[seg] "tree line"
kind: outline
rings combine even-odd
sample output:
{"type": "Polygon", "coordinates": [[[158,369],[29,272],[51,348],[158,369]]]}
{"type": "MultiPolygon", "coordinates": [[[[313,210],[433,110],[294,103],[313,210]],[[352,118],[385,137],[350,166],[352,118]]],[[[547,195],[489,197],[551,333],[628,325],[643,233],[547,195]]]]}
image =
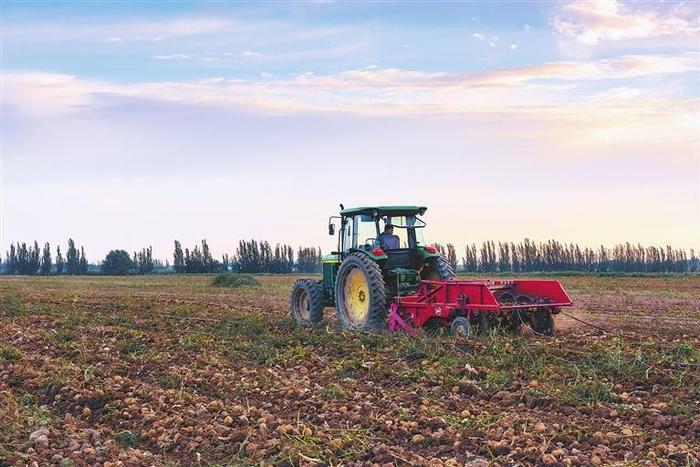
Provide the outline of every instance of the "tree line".
{"type": "Polygon", "coordinates": [[[306,247],[299,247],[296,253],[296,262],[294,249],[290,246],[285,244],[277,244],[273,247],[266,241],[241,240],[232,255],[223,254],[220,261],[212,257],[206,240],[202,240],[201,245],[195,245],[191,251],[188,247],[183,250],[181,244],[177,239],[174,243],[173,264],[174,271],[180,273],[209,273],[225,271],[233,271],[247,273],[277,273],[281,274],[294,272],[311,273],[321,272],[321,265],[322,253],[320,248],[306,247]]]}
{"type": "Polygon", "coordinates": [[[50,244],[47,242],[41,250],[37,241],[32,244],[21,243],[11,244],[9,249],[6,253],[3,267],[5,274],[34,275],[64,274],[73,275],[79,275],[86,274],[88,270],[88,264],[83,247],[77,248],[73,239],[69,239],[65,259],[58,244],[55,257],[52,256],[50,244]]]}
{"type": "MultiPolygon", "coordinates": [[[[609,248],[602,245],[598,248],[582,247],[575,243],[563,243],[553,240],[537,243],[526,238],[520,243],[485,241],[477,248],[476,244],[466,245],[461,269],[467,272],[562,272],[576,271],[596,273],[615,272],[646,273],[673,273],[700,272],[700,261],[691,248],[689,255],[685,250],[673,248],[669,245],[662,247],[652,246],[646,247],[629,243],[619,244],[609,248]]],[[[449,243],[446,248],[440,247],[454,267],[458,266],[455,247],[449,243]]]]}
{"type": "MultiPolygon", "coordinates": [[[[630,243],[619,244],[609,248],[602,245],[598,248],[582,247],[575,243],[563,243],[553,240],[538,243],[528,239],[518,243],[485,241],[478,247],[474,243],[466,245],[460,264],[454,244],[435,244],[436,249],[444,254],[455,270],[473,273],[518,272],[562,272],[575,271],[595,273],[615,272],[642,273],[700,273],[700,261],[693,250],[675,249],[668,245],[664,247],[634,245],[630,243]]],[[[183,249],[179,240],[174,242],[173,263],[163,262],[153,258],[151,246],[130,254],[124,250],[111,250],[100,264],[91,268],[110,275],[145,274],[156,272],[199,273],[212,273],[228,271],[251,273],[317,273],[321,271],[322,253],[320,248],[300,247],[296,250],[285,244],[271,245],[268,241],[241,240],[232,254],[223,254],[219,260],[214,258],[205,239],[192,248],[183,249]]],[[[87,274],[90,268],[83,247],[77,248],[73,239],[69,239],[65,259],[59,244],[54,255],[48,242],[41,249],[38,243],[12,243],[5,255],[5,261],[0,263],[5,274],[35,275],[65,274],[72,275],[87,274]]]]}

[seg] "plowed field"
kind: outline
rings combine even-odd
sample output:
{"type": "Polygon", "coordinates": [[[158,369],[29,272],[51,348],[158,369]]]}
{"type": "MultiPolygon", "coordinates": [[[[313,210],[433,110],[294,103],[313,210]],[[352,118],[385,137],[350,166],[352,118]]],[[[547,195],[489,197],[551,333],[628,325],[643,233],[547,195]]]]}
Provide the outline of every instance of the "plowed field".
{"type": "Polygon", "coordinates": [[[700,460],[700,277],[640,278],[562,277],[561,281],[577,305],[567,313],[596,327],[559,314],[557,338],[497,335],[458,341],[437,334],[416,338],[340,331],[330,308],[324,327],[297,329],[288,316],[288,294],[295,276],[260,276],[261,286],[235,289],[213,288],[207,276],[0,278],[0,465],[371,465],[482,465],[491,464],[560,465],[696,465],[700,460]]]}

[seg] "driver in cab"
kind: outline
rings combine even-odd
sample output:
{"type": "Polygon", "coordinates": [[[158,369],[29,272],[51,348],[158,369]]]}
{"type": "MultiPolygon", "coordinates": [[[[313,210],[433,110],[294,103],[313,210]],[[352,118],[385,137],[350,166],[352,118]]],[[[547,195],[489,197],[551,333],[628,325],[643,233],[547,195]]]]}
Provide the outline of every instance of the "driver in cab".
{"type": "Polygon", "coordinates": [[[398,249],[400,248],[400,241],[399,237],[393,234],[394,230],[394,226],[388,222],[384,228],[383,232],[379,237],[380,247],[385,250],[398,249]]]}

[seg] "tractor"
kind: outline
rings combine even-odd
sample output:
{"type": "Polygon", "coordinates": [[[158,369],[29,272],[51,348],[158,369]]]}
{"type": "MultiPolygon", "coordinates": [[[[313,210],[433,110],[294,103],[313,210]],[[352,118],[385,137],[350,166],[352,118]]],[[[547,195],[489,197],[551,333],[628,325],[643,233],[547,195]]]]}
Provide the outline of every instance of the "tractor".
{"type": "Polygon", "coordinates": [[[426,244],[423,237],[424,222],[421,218],[428,208],[421,206],[386,206],[345,208],[341,205],[340,216],[330,216],[328,228],[329,235],[335,235],[337,223],[337,250],[322,258],[322,280],[300,279],[296,281],[291,294],[291,312],[296,321],[303,324],[313,324],[322,321],[324,307],[335,307],[340,322],[345,327],[363,330],[385,328],[391,298],[416,292],[421,280],[452,281],[456,276],[450,263],[434,246],[426,244]],[[382,236],[386,226],[393,226],[395,243],[390,250],[382,244],[382,236]]]}
{"type": "Polygon", "coordinates": [[[494,325],[520,334],[522,324],[528,325],[536,335],[551,336],[555,334],[554,316],[573,303],[558,281],[526,279],[456,280],[452,265],[435,247],[424,243],[423,230],[426,225],[422,218],[428,208],[421,206],[386,206],[346,208],[341,204],[340,216],[330,216],[328,230],[333,236],[339,223],[337,250],[322,258],[322,279],[318,281],[306,278],[297,280],[292,289],[290,307],[293,318],[300,324],[310,325],[322,322],[324,307],[335,307],[341,326],[357,330],[386,329],[414,334],[417,328],[436,325],[448,328],[453,335],[469,335],[474,327],[481,334],[487,334],[494,325]]]}

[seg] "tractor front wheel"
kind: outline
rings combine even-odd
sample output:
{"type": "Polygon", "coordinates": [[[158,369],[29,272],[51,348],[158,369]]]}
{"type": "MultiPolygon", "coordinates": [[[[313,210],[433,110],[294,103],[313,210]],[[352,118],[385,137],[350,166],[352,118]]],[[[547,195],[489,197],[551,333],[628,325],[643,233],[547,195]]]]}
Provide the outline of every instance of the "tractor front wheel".
{"type": "Polygon", "coordinates": [[[295,283],[293,287],[290,299],[290,309],[292,316],[298,324],[309,325],[316,324],[322,321],[324,307],[322,294],[323,294],[322,288],[320,284],[310,279],[298,279],[295,283]]]}
{"type": "Polygon", "coordinates": [[[337,314],[342,325],[349,328],[363,330],[385,328],[388,309],[388,304],[384,280],[379,265],[365,254],[360,252],[355,252],[348,255],[339,267],[336,280],[335,298],[337,314]]]}

